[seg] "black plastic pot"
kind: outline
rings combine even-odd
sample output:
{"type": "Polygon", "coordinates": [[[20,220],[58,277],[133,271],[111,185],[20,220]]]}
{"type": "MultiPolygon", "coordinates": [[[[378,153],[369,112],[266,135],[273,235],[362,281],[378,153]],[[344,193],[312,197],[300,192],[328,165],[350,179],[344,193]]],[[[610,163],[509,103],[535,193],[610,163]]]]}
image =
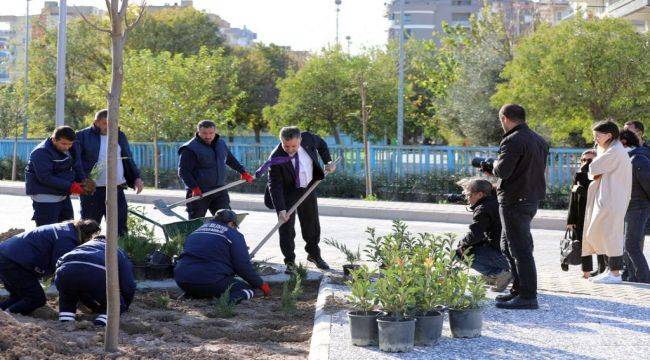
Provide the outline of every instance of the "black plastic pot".
{"type": "Polygon", "coordinates": [[[377,319],[378,327],[379,350],[387,352],[408,352],[413,350],[414,344],[415,324],[416,320],[413,318],[405,318],[397,319],[393,317],[380,317],[377,319]]]}
{"type": "Polygon", "coordinates": [[[148,265],[142,265],[134,264],[133,267],[133,273],[135,280],[146,280],[147,266],[148,265]]]}
{"type": "Polygon", "coordinates": [[[146,279],[151,280],[162,280],[170,278],[170,274],[173,274],[173,266],[169,265],[148,265],[146,268],[146,279]]]}
{"type": "Polygon", "coordinates": [[[349,311],[348,315],[350,326],[351,340],[353,345],[360,346],[378,346],[378,333],[377,318],[381,312],[371,311],[366,312],[362,311],[349,311]]]}
{"type": "Polygon", "coordinates": [[[473,338],[481,336],[481,333],[483,321],[483,317],[482,308],[477,309],[465,309],[461,310],[449,309],[449,315],[450,329],[454,338],[473,338]]]}
{"type": "Polygon", "coordinates": [[[350,276],[350,272],[359,268],[361,266],[359,265],[345,264],[347,265],[343,265],[343,272],[345,277],[350,276]]]}
{"type": "Polygon", "coordinates": [[[416,316],[415,333],[414,344],[417,346],[432,346],[437,344],[441,336],[442,332],[444,317],[442,313],[437,311],[430,311],[425,314],[416,316]]]}

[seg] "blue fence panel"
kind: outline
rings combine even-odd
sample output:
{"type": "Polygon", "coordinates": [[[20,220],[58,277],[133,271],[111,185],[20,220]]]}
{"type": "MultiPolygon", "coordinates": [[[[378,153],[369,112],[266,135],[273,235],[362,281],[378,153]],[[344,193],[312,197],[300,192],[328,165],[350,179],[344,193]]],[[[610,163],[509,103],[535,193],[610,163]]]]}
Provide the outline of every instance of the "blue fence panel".
{"type": "MultiPolygon", "coordinates": [[[[458,147],[436,146],[404,146],[400,148],[392,146],[371,145],[369,153],[371,170],[374,175],[393,177],[398,173],[402,175],[416,174],[423,175],[434,173],[457,173],[478,175],[479,171],[471,166],[471,159],[478,157],[496,157],[498,148],[494,147],[458,147]]],[[[565,187],[569,185],[577,168],[582,149],[569,149],[559,148],[550,150],[547,169],[547,177],[548,185],[554,187],[565,187]]],[[[353,176],[363,176],[365,169],[365,151],[359,143],[351,145],[333,145],[329,147],[332,155],[343,157],[339,168],[341,172],[353,176]]],[[[251,172],[262,164],[278,142],[260,144],[242,143],[229,144],[231,152],[251,172]]],[[[175,170],[178,162],[178,149],[182,142],[162,142],[158,144],[159,158],[159,169],[164,170],[175,170]]],[[[134,160],[138,166],[145,168],[153,167],[154,152],[152,143],[135,142],[131,144],[134,160]]],[[[36,140],[18,140],[17,145],[17,154],[20,159],[27,160],[31,151],[40,141],[36,140]]],[[[11,158],[13,153],[14,140],[0,140],[0,158],[11,158]]]]}

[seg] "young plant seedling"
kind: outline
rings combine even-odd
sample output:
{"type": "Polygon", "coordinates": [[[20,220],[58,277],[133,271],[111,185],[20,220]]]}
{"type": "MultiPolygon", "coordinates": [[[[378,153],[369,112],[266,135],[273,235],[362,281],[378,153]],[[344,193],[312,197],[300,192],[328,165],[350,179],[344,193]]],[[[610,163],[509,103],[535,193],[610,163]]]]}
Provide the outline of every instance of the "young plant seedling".
{"type": "Polygon", "coordinates": [[[155,299],[155,304],[157,308],[163,309],[167,309],[169,306],[171,300],[170,296],[166,293],[165,293],[158,295],[155,299]]]}
{"type": "Polygon", "coordinates": [[[330,238],[325,238],[324,243],[331,246],[335,248],[345,255],[348,264],[352,265],[356,265],[360,261],[361,257],[360,249],[358,246],[356,252],[347,247],[344,243],[330,238]]]}
{"type": "Polygon", "coordinates": [[[296,302],[302,294],[302,276],[297,271],[290,277],[289,281],[283,282],[283,290],[281,298],[281,309],[286,313],[290,314],[296,312],[296,302]]]}
{"type": "Polygon", "coordinates": [[[347,296],[348,301],[353,305],[356,310],[363,311],[366,316],[369,311],[372,311],[377,302],[375,286],[371,279],[375,275],[375,270],[371,270],[365,265],[364,265],[357,269],[351,270],[351,280],[349,280],[345,283],[350,287],[351,294],[347,296]]]}
{"type": "Polygon", "coordinates": [[[234,310],[236,305],[234,302],[230,301],[230,295],[232,284],[226,290],[216,301],[215,306],[215,311],[216,317],[223,318],[230,318],[235,316],[236,314],[234,310]]]}

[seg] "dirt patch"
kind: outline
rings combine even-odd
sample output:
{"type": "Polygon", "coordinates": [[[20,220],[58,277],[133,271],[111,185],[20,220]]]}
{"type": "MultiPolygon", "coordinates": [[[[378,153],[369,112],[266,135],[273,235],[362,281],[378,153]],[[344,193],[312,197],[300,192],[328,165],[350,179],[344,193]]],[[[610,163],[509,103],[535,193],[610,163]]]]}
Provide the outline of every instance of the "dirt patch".
{"type": "Polygon", "coordinates": [[[2,233],[0,233],[0,242],[1,242],[10,238],[25,231],[24,229],[12,228],[2,233]]]}
{"type": "Polygon", "coordinates": [[[325,313],[332,314],[342,310],[351,310],[352,308],[351,304],[347,300],[333,295],[329,295],[326,299],[325,305],[323,306],[323,310],[325,313]]]}
{"type": "MultiPolygon", "coordinates": [[[[160,298],[168,293],[157,291],[138,293],[129,311],[121,317],[120,353],[116,355],[137,359],[304,359],[308,356],[318,282],[307,282],[304,286],[304,292],[297,302],[295,313],[287,314],[281,310],[281,285],[272,286],[273,294],[269,299],[257,297],[235,307],[236,316],[226,319],[214,318],[214,306],[205,300],[185,300],[171,293],[165,308],[161,307],[160,298]]],[[[34,359],[102,359],[103,343],[103,329],[92,325],[93,316],[78,313],[76,322],[66,324],[50,319],[57,306],[57,299],[49,299],[47,307],[39,309],[38,317],[0,316],[0,359],[19,359],[27,357],[34,359]]]]}

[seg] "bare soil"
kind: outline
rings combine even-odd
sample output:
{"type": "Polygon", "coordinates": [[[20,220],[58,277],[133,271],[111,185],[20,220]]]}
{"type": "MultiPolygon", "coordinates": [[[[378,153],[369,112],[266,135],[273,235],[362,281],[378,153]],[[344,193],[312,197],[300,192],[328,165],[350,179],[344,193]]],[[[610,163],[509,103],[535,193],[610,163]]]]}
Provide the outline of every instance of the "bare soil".
{"type": "Polygon", "coordinates": [[[75,323],[61,323],[57,321],[57,299],[50,299],[45,307],[39,309],[29,317],[17,315],[13,318],[0,311],[0,359],[28,360],[33,359],[96,359],[111,358],[134,359],[304,359],[308,357],[318,282],[305,282],[303,295],[298,299],[295,313],[287,314],[281,308],[281,284],[272,285],[273,295],[269,298],[256,297],[235,307],[235,317],[225,319],[217,318],[214,306],[206,300],[182,300],[179,293],[167,293],[159,291],[138,292],[130,310],[121,317],[120,353],[103,356],[103,329],[92,324],[93,315],[78,314],[75,323]],[[165,308],[161,298],[165,294],[171,298],[165,308]]]}

